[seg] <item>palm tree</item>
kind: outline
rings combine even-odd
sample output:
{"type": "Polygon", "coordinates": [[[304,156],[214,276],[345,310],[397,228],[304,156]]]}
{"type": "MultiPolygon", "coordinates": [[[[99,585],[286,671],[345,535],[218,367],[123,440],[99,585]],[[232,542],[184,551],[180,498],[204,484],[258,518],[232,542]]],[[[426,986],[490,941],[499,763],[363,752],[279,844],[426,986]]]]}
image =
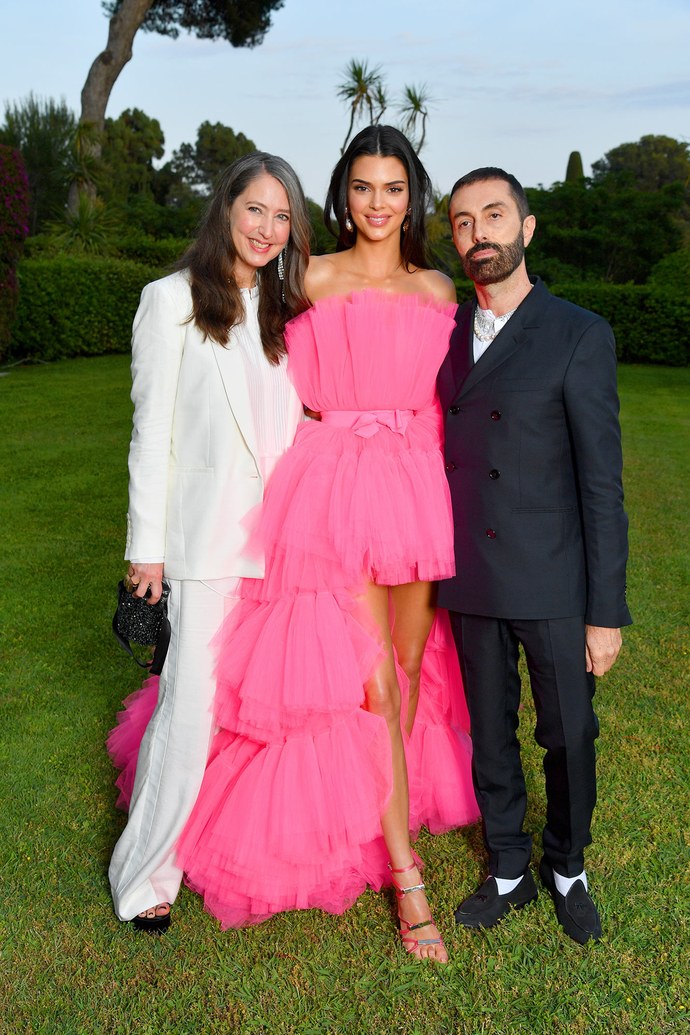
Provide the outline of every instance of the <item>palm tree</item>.
{"type": "Polygon", "coordinates": [[[378,110],[377,111],[375,118],[372,118],[372,124],[379,124],[382,117],[388,105],[388,97],[386,93],[386,89],[381,78],[379,79],[374,90],[374,100],[378,110]]]}
{"type": "Polygon", "coordinates": [[[421,135],[414,145],[417,152],[421,151],[425,141],[427,119],[429,114],[428,110],[432,102],[425,83],[418,87],[410,86],[405,86],[403,92],[403,100],[399,107],[399,112],[403,117],[402,130],[413,142],[416,134],[418,122],[421,118],[421,135]]]}
{"type": "Polygon", "coordinates": [[[102,138],[102,134],[92,122],[78,122],[73,135],[71,160],[69,164],[70,182],[70,201],[68,208],[76,216],[79,209],[79,197],[83,194],[87,195],[93,202],[96,196],[96,185],[102,170],[102,165],[99,155],[102,138]]]}
{"type": "Polygon", "coordinates": [[[337,90],[337,96],[350,104],[350,121],[347,133],[341,151],[343,155],[351,136],[356,119],[368,112],[370,123],[375,123],[382,115],[386,105],[386,100],[379,66],[370,68],[367,62],[352,59],[346,67],[343,79],[337,90]],[[377,117],[374,110],[378,108],[377,117]]]}

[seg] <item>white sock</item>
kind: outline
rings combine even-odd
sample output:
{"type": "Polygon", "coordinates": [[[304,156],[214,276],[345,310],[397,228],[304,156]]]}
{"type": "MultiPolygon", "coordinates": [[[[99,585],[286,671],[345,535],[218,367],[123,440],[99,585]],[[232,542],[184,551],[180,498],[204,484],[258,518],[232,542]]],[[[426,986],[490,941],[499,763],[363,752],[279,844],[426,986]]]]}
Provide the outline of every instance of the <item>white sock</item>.
{"type": "Polygon", "coordinates": [[[522,880],[525,874],[515,879],[495,878],[499,895],[504,895],[513,891],[519,884],[522,880]]]}
{"type": "Polygon", "coordinates": [[[578,875],[574,877],[570,877],[562,876],[554,870],[552,870],[556,887],[559,893],[565,897],[568,893],[574,883],[579,880],[583,883],[585,890],[587,890],[588,886],[586,874],[584,870],[578,875]]]}

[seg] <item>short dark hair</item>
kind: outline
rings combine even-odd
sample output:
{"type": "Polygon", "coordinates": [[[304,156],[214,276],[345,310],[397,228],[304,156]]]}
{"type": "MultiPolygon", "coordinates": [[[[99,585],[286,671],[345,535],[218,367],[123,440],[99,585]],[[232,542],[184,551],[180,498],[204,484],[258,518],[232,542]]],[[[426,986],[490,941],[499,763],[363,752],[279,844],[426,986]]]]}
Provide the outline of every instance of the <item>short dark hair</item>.
{"type": "Polygon", "coordinates": [[[523,187],[515,176],[498,167],[482,167],[467,173],[455,182],[449,196],[449,206],[453,196],[458,189],[480,182],[499,180],[508,184],[512,196],[516,203],[520,217],[522,221],[530,214],[530,206],[523,187]]]}
{"type": "Polygon", "coordinates": [[[347,210],[347,193],[350,170],[353,162],[360,156],[369,155],[398,158],[404,166],[408,177],[410,206],[407,229],[401,233],[401,257],[406,268],[412,265],[422,268],[429,268],[427,249],[426,214],[430,203],[432,191],[431,180],[410,142],[398,128],[386,125],[371,125],[360,131],[352,140],[333,170],[324,207],[324,220],[327,227],[338,239],[337,251],[351,248],[356,238],[356,230],[348,230],[345,225],[347,210]],[[331,213],[335,216],[338,228],[336,233],[332,226],[331,213]]]}

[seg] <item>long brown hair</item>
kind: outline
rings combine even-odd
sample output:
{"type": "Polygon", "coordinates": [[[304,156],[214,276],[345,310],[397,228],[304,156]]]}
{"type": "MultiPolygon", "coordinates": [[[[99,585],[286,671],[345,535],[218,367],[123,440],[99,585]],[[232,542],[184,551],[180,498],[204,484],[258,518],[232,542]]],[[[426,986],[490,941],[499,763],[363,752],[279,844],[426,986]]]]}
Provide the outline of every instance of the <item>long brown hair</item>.
{"type": "Polygon", "coordinates": [[[258,319],[264,352],[271,363],[276,364],[285,352],[283,335],[286,321],[309,307],[304,288],[304,277],[308,261],[311,229],[305,197],[296,174],[289,164],[279,157],[263,152],[254,152],[236,160],[220,176],[196,238],[175,266],[189,271],[193,306],[191,318],[206,337],[223,346],[227,345],[231,329],[243,321],[245,314],[242,296],[233,274],[236,252],[232,240],[228,214],[233,202],[257,176],[267,173],[279,181],[287,193],[290,211],[290,237],[283,250],[284,280],[279,279],[277,257],[258,271],[259,295],[258,319]]]}
{"type": "Polygon", "coordinates": [[[430,268],[426,226],[426,215],[430,202],[432,190],[430,178],[408,139],[395,127],[384,125],[372,125],[360,131],[353,139],[333,170],[324,207],[324,221],[329,231],[337,237],[336,251],[346,250],[354,245],[356,237],[356,229],[349,230],[346,225],[347,211],[347,196],[351,166],[356,159],[362,155],[398,158],[406,169],[409,187],[410,207],[406,230],[401,230],[401,256],[406,270],[412,265],[421,268],[430,268]],[[333,229],[331,213],[336,217],[337,229],[333,229]]]}

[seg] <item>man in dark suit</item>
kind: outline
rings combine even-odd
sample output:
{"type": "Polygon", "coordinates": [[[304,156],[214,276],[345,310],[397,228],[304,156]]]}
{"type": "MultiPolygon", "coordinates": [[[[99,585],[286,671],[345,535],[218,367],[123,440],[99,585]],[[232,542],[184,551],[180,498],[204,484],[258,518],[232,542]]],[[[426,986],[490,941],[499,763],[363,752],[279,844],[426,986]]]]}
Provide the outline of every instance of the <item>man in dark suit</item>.
{"type": "Polygon", "coordinates": [[[468,927],[487,927],[536,898],[537,888],[529,869],[532,841],[523,828],[526,794],[517,734],[520,693],[518,650],[523,646],[536,710],[536,740],[543,749],[547,807],[539,874],[555,903],[558,919],[567,934],[582,944],[601,935],[599,916],[587,889],[584,858],[596,796],[595,747],[598,725],[593,708],[594,678],[608,671],[621,647],[620,627],[631,622],[626,600],[627,521],[623,506],[615,347],[612,331],[603,319],[552,295],[542,282],[528,278],[524,252],[536,228],[523,189],[514,177],[495,167],[470,172],[453,186],[449,211],[455,246],[476,289],[476,300],[460,307],[449,352],[437,380],[445,421],[445,457],[454,513],[456,576],[440,585],[439,604],[449,609],[464,676],[474,749],[473,773],[489,859],[489,877],[457,908],[456,922],[468,927]]]}

